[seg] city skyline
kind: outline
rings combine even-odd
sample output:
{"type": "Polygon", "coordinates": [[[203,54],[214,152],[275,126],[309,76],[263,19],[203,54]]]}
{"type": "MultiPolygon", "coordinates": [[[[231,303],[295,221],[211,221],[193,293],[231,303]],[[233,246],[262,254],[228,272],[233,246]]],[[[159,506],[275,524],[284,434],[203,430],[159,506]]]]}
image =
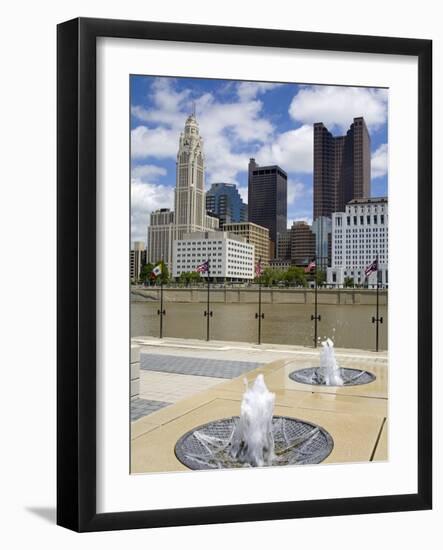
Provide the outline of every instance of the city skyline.
{"type": "Polygon", "coordinates": [[[131,126],[132,240],[144,241],[150,212],[158,208],[173,208],[173,197],[175,182],[177,143],[185,118],[195,109],[204,143],[206,171],[206,191],[216,180],[236,184],[243,198],[247,203],[248,160],[253,156],[259,164],[279,164],[288,174],[288,227],[295,220],[312,221],[313,122],[324,122],[333,135],[341,135],[346,131],[355,116],[364,116],[371,136],[372,177],[371,196],[387,195],[387,89],[248,82],[182,78],[132,76],[131,81],[131,126]]]}

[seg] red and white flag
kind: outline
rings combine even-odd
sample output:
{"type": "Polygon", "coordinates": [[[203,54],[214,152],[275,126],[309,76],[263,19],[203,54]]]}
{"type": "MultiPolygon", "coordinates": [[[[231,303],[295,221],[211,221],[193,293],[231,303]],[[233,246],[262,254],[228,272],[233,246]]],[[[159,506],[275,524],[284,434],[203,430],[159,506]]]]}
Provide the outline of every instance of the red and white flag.
{"type": "Polygon", "coordinates": [[[372,273],[378,271],[378,259],[375,259],[370,265],[366,267],[365,272],[365,276],[368,277],[372,273]]]}
{"type": "Polygon", "coordinates": [[[263,267],[261,262],[261,258],[260,258],[257,263],[255,267],[255,273],[256,277],[260,277],[262,275],[263,271],[263,267]]]}
{"type": "Polygon", "coordinates": [[[207,260],[201,264],[197,266],[196,271],[200,273],[205,273],[209,271],[209,260],[207,260]]]}
{"type": "Polygon", "coordinates": [[[312,271],[312,270],[316,268],[316,262],[314,258],[313,260],[311,260],[305,269],[305,273],[308,273],[312,271]]]}

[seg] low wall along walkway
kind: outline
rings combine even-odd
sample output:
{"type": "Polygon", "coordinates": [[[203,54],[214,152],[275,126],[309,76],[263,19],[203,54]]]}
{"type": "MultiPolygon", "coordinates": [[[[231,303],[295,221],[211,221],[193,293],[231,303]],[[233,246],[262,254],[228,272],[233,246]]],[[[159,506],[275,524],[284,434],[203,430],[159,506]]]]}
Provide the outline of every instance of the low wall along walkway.
{"type": "MultiPolygon", "coordinates": [[[[318,304],[329,305],[376,305],[376,289],[319,289],[317,295],[318,304]]],[[[313,289],[284,289],[262,288],[262,303],[287,304],[309,304],[314,303],[314,297],[315,293],[313,289]]],[[[236,289],[216,288],[211,288],[211,303],[258,303],[258,288],[240,288],[236,289]]],[[[165,302],[188,303],[205,303],[207,299],[207,290],[203,288],[170,288],[164,287],[164,298],[165,302]]],[[[130,298],[134,301],[156,301],[160,299],[160,288],[132,288],[130,298]]],[[[379,291],[379,305],[387,305],[387,299],[388,291],[384,289],[379,291]]]]}

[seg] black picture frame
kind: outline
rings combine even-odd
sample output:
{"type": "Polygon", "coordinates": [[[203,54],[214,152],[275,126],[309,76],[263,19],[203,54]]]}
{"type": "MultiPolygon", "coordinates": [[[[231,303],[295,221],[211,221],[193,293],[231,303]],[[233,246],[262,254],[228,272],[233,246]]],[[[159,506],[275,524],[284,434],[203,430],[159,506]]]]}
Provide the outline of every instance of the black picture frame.
{"type": "Polygon", "coordinates": [[[432,505],[432,271],[432,44],[430,40],[336,34],[150,22],[80,18],[57,25],[57,59],[57,179],[58,183],[57,216],[58,245],[57,336],[57,524],[78,532],[295,518],[431,509],[432,505]],[[111,513],[96,513],[96,319],[96,206],[96,41],[97,37],[108,37],[286,48],[416,56],[418,61],[418,263],[416,267],[418,275],[418,450],[417,493],[381,496],[159,510],[146,510],[111,513]]]}

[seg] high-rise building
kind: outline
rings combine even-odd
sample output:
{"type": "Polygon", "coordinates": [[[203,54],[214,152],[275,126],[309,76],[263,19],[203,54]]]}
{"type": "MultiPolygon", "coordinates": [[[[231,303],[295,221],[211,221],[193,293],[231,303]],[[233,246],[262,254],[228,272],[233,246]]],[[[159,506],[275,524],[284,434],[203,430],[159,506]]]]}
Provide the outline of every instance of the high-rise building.
{"type": "Polygon", "coordinates": [[[287,176],[286,172],[276,165],[268,166],[259,166],[251,157],[248,168],[248,220],[259,225],[269,229],[270,238],[275,247],[277,240],[277,234],[282,232],[286,229],[287,219],[287,176]]]}
{"type": "Polygon", "coordinates": [[[174,233],[174,239],[181,239],[184,234],[196,231],[204,231],[209,228],[213,229],[214,218],[207,220],[204,186],[205,170],[203,148],[203,140],[199,132],[199,127],[194,113],[186,119],[184,130],[180,135],[176,166],[175,210],[174,233]]]}
{"type": "Polygon", "coordinates": [[[139,279],[141,270],[143,266],[146,262],[146,250],[144,242],[139,241],[135,241],[131,249],[130,254],[130,279],[135,282],[139,279]]]}
{"type": "Polygon", "coordinates": [[[347,278],[352,279],[354,284],[367,284],[373,288],[377,283],[376,272],[371,273],[366,281],[365,270],[372,262],[378,258],[379,276],[379,283],[383,286],[387,286],[388,282],[388,202],[386,197],[366,199],[355,199],[349,202],[346,206],[345,212],[340,212],[332,214],[332,256],[331,267],[327,269],[327,283],[335,285],[342,286],[347,278]]]}
{"type": "Polygon", "coordinates": [[[215,214],[219,217],[221,223],[242,222],[247,221],[247,206],[243,201],[235,184],[229,183],[213,183],[210,188],[206,193],[206,210],[215,214]]]}
{"type": "Polygon", "coordinates": [[[285,260],[289,260],[291,257],[291,229],[285,229],[284,231],[277,234],[276,253],[275,255],[277,259],[285,260]]]}
{"type": "Polygon", "coordinates": [[[150,224],[147,230],[147,262],[154,264],[162,260],[171,270],[172,262],[172,249],[174,222],[174,212],[167,208],[161,208],[151,213],[150,218],[150,224]]]}
{"type": "Polygon", "coordinates": [[[314,123],[313,204],[313,216],[314,220],[321,216],[330,217],[333,212],[343,212],[347,203],[353,199],[370,198],[371,162],[371,154],[370,137],[363,117],[355,117],[345,136],[333,136],[322,122],[314,123]]]}
{"type": "MultiPolygon", "coordinates": [[[[207,232],[194,232],[184,234],[182,239],[174,241],[173,277],[179,277],[181,273],[196,271],[198,266],[209,260],[210,270],[209,274],[210,278],[221,282],[227,279],[234,281],[250,280],[254,278],[254,246],[246,242],[244,238],[230,233],[219,231],[211,231],[207,232]]],[[[209,273],[203,272],[202,276],[207,277],[209,273]]]]}
{"type": "Polygon", "coordinates": [[[176,166],[176,184],[174,201],[175,211],[163,208],[152,213],[148,230],[147,253],[148,261],[153,263],[162,260],[172,269],[173,251],[172,242],[177,239],[181,239],[184,234],[196,231],[216,230],[219,226],[218,218],[207,214],[206,209],[204,187],[204,169],[203,140],[199,133],[199,129],[195,114],[190,114],[186,120],[184,130],[180,135],[176,166]]]}
{"type": "Polygon", "coordinates": [[[317,268],[325,271],[327,267],[331,265],[331,261],[332,225],[331,218],[320,216],[312,222],[312,231],[315,236],[315,253],[317,265],[317,268]]]}
{"type": "Polygon", "coordinates": [[[231,223],[223,225],[223,230],[231,234],[234,234],[244,238],[246,242],[254,245],[254,263],[256,264],[259,259],[261,259],[262,264],[265,268],[268,265],[270,257],[269,252],[270,252],[269,243],[269,230],[251,222],[243,222],[239,223],[231,223]]]}
{"type": "Polygon", "coordinates": [[[309,224],[304,221],[294,221],[291,230],[291,260],[294,265],[299,266],[307,266],[314,257],[315,255],[315,236],[309,224]]]}

